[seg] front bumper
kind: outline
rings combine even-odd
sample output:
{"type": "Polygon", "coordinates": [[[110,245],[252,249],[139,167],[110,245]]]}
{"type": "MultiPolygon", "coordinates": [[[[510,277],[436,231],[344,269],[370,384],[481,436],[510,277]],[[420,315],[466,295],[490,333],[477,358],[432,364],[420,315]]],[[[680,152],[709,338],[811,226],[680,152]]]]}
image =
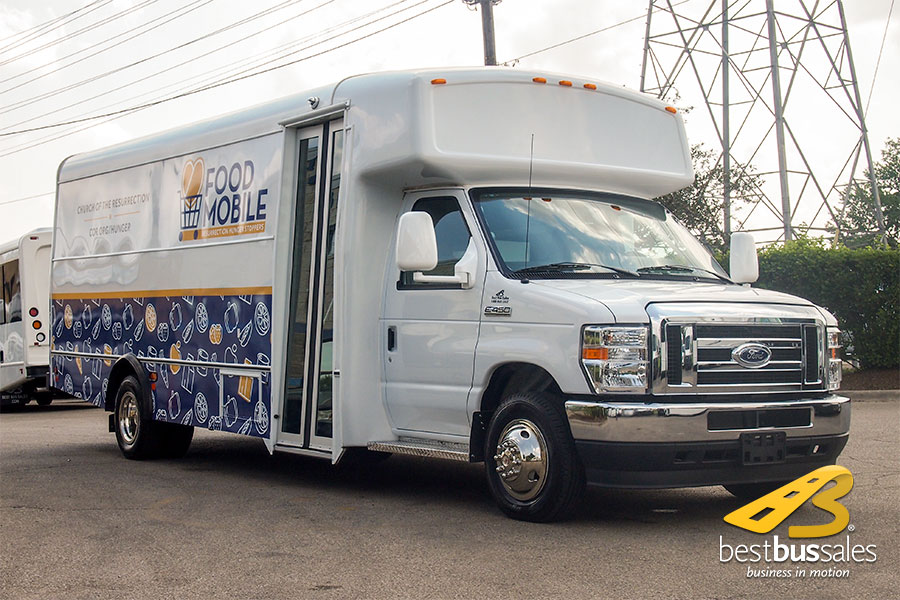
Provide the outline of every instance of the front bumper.
{"type": "Polygon", "coordinates": [[[820,466],[833,463],[846,443],[850,425],[850,400],[846,397],[831,395],[823,398],[774,402],[691,403],[687,404],[626,402],[619,403],[574,399],[565,402],[567,418],[590,484],[610,487],[661,488],[787,480],[798,477],[820,466]],[[784,460],[774,464],[744,465],[741,453],[741,433],[783,432],[786,438],[784,460]]]}

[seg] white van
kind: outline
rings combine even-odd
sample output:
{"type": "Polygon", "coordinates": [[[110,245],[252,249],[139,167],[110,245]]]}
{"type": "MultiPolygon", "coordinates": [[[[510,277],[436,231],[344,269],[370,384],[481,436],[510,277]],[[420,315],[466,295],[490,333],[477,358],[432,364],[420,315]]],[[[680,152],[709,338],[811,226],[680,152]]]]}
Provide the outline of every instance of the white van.
{"type": "Polygon", "coordinates": [[[42,405],[50,404],[53,397],[48,386],[49,344],[49,285],[52,229],[42,228],[27,233],[19,239],[0,246],[0,272],[3,288],[0,303],[0,405],[26,405],[32,398],[42,405]]]}
{"type": "Polygon", "coordinates": [[[338,460],[350,449],[484,462],[491,491],[502,509],[515,518],[552,521],[571,511],[586,483],[613,487],[670,487],[721,484],[747,495],[834,461],[848,439],[850,400],[833,394],[839,384],[836,319],[803,299],[742,285],[756,268],[753,243],[733,250],[740,267],[729,276],[694,237],[652,198],[691,184],[693,173],[682,119],[675,109],[638,93],[576,77],[494,68],[400,72],[366,75],[188,127],[68,159],[59,168],[52,269],[54,385],[107,409],[121,450],[129,458],[184,454],[196,426],[263,438],[267,448],[338,460]]]}

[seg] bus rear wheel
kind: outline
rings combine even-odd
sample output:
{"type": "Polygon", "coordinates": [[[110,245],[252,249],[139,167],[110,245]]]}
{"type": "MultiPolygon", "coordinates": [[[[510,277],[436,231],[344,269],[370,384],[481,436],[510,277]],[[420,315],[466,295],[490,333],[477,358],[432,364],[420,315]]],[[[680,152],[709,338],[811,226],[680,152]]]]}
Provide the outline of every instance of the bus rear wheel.
{"type": "Polygon", "coordinates": [[[116,439],[122,453],[126,458],[138,460],[152,458],[159,455],[160,437],[157,425],[150,417],[150,408],[145,405],[144,395],[139,382],[134,376],[129,375],[122,380],[116,392],[115,409],[116,439]]]}

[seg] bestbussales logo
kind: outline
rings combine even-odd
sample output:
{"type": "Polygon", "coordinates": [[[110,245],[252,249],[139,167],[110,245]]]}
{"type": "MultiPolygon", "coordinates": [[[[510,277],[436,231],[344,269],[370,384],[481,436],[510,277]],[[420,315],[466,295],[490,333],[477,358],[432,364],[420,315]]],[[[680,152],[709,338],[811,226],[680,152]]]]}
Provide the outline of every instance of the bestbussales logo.
{"type": "MultiPolygon", "coordinates": [[[[849,494],[853,486],[853,476],[848,469],[835,465],[820,468],[777,489],[726,515],[723,520],[731,525],[759,534],[769,533],[808,501],[831,516],[831,520],[813,525],[791,525],[787,531],[790,539],[813,539],[834,536],[848,529],[850,517],[848,509],[837,500],[849,494]]],[[[853,544],[848,533],[843,540],[833,543],[788,543],[775,535],[759,544],[730,544],[725,542],[723,536],[719,536],[719,560],[723,563],[735,562],[748,564],[747,577],[763,578],[818,577],[839,578],[849,576],[850,570],[842,567],[852,563],[876,562],[876,545],[853,544]],[[804,564],[798,567],[790,562],[804,564]]]]}

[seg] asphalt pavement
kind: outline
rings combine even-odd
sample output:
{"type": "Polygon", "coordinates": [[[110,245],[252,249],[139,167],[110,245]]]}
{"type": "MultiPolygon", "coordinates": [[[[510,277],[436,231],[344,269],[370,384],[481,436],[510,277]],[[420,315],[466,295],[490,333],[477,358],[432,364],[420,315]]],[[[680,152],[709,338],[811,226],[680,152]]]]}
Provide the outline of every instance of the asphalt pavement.
{"type": "MultiPolygon", "coordinates": [[[[589,491],[575,519],[560,524],[531,524],[506,519],[492,504],[480,466],[396,456],[371,467],[336,468],[319,460],[286,454],[269,455],[259,440],[199,430],[185,459],[140,462],[123,459],[107,426],[107,413],[74,400],[0,414],[0,598],[20,599],[85,598],[511,598],[815,598],[895,598],[900,585],[898,502],[900,487],[900,401],[854,403],[851,438],[838,463],[852,470],[855,488],[841,502],[849,509],[851,531],[810,543],[874,546],[875,561],[810,565],[795,561],[772,565],[721,561],[723,545],[758,544],[773,537],[739,530],[722,518],[743,504],[719,487],[655,491],[589,491]],[[775,568],[792,571],[790,578],[775,576],[775,568]],[[767,569],[762,576],[748,576],[748,569],[767,569]],[[841,573],[810,573],[831,566],[841,573]]],[[[827,522],[831,516],[807,503],[772,533],[788,539],[787,525],[827,522]]]]}

